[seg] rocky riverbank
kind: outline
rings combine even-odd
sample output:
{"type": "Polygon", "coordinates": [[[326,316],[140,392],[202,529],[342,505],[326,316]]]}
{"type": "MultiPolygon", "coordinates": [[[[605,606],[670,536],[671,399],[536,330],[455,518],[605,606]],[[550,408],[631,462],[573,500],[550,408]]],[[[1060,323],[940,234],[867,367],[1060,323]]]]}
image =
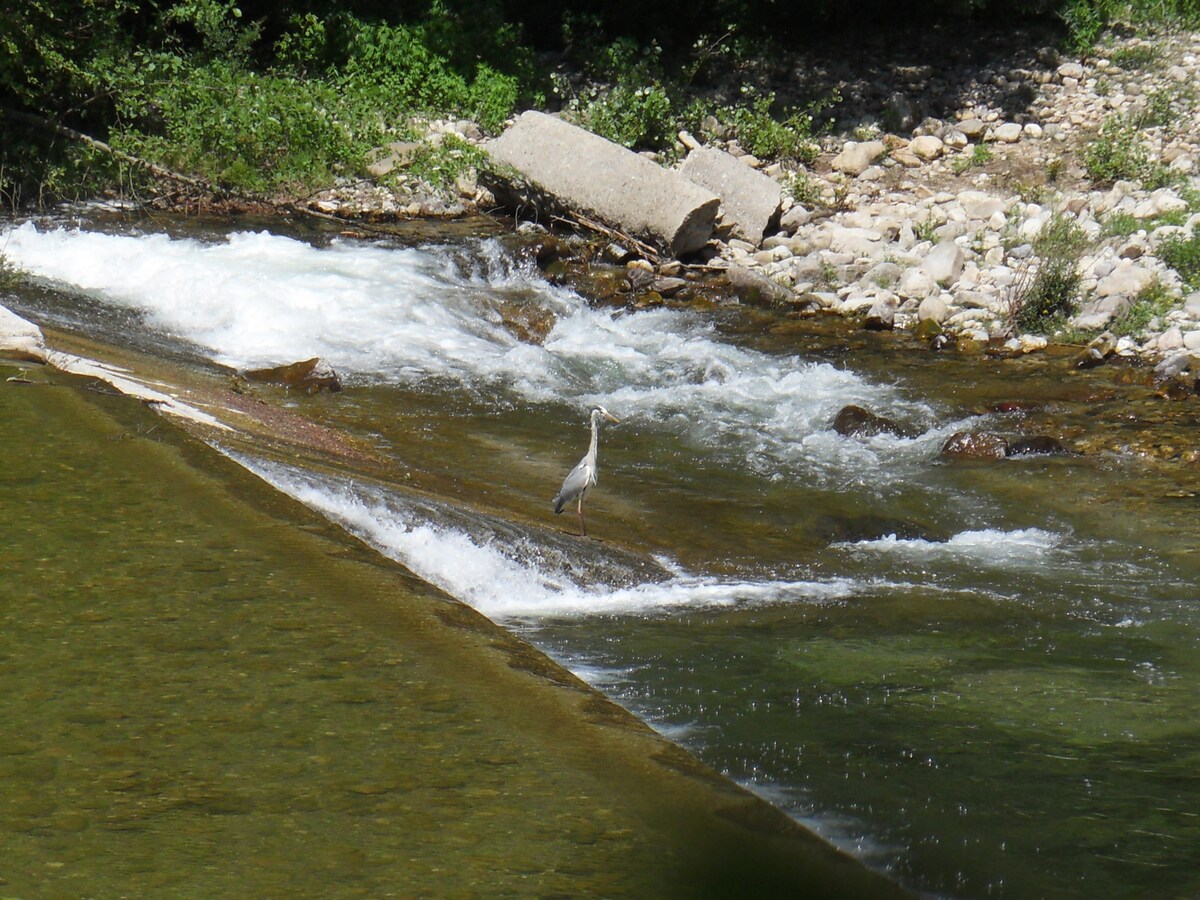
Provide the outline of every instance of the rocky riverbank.
{"type": "MultiPolygon", "coordinates": [[[[941,345],[956,341],[1016,355],[1041,349],[1050,341],[1092,342],[1083,365],[1116,354],[1155,362],[1163,377],[1186,378],[1200,365],[1200,274],[1192,269],[1200,259],[1200,33],[1164,33],[1151,36],[1111,36],[1089,59],[1068,59],[1037,35],[1020,36],[989,55],[978,51],[941,66],[918,61],[938,58],[932,39],[920,51],[905,45],[862,65],[843,49],[798,60],[796,71],[843,95],[835,134],[822,139],[820,156],[809,170],[796,173],[756,160],[733,141],[710,142],[704,152],[721,151],[781,185],[779,216],[765,234],[748,236],[719,222],[712,241],[684,262],[701,262],[705,278],[722,271],[740,294],[793,309],[800,315],[835,314],[860,319],[865,327],[911,329],[941,345]],[[1039,289],[1039,274],[1055,269],[1070,276],[1059,317],[1020,316],[1039,289]],[[1066,221],[1078,238],[1068,250],[1042,239],[1051,224],[1066,221]]],[[[490,206],[495,198],[472,179],[464,179],[457,202],[366,185],[330,192],[313,201],[318,210],[356,217],[455,215],[490,206]]],[[[431,123],[432,140],[450,133],[478,145],[484,139],[470,122],[431,123]]],[[[681,148],[696,157],[700,143],[681,133],[681,148]]],[[[679,263],[669,260],[658,276],[681,275],[679,263]]],[[[630,286],[654,287],[636,272],[630,286]]],[[[645,270],[644,259],[626,263],[645,270]]]]}

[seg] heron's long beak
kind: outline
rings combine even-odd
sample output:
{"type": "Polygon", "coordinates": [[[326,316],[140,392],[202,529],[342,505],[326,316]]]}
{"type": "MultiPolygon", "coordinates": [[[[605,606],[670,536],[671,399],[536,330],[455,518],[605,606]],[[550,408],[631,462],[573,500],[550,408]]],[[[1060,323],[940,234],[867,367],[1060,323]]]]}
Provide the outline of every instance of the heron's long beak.
{"type": "Polygon", "coordinates": [[[603,411],[602,415],[603,414],[607,420],[615,424],[619,424],[620,420],[607,411],[603,411]]]}

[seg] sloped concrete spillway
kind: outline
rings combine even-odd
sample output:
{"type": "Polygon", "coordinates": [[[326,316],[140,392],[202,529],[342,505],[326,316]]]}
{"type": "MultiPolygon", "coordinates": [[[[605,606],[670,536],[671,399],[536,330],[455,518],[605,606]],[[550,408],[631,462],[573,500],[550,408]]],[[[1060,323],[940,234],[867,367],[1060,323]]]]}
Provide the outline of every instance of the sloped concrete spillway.
{"type": "MultiPolygon", "coordinates": [[[[0,365],[0,418],[6,433],[0,507],[6,526],[0,654],[0,771],[6,788],[0,800],[0,882],[6,894],[273,896],[741,896],[898,897],[904,892],[820,840],[768,804],[719,776],[518,638],[407,572],[99,379],[30,363],[28,346],[0,365]]],[[[190,417],[173,420],[247,451],[259,442],[190,417]]],[[[149,367],[163,390],[168,368],[120,351],[121,372],[137,380],[149,367]]],[[[212,401],[218,393],[193,383],[191,401],[212,401]]],[[[276,429],[270,439],[291,458],[296,450],[276,429]]]]}

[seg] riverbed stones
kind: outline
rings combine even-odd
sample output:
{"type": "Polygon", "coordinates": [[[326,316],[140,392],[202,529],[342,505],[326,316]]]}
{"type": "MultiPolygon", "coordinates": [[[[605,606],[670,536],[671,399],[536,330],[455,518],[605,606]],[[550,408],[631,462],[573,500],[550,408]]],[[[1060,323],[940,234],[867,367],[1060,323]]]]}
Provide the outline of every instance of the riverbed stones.
{"type": "Polygon", "coordinates": [[[739,266],[731,266],[725,269],[729,285],[741,301],[752,305],[767,306],[789,304],[795,297],[793,291],[786,286],[754,270],[739,266]]]}
{"type": "Polygon", "coordinates": [[[925,297],[918,306],[917,317],[919,323],[932,322],[940,326],[949,316],[949,307],[944,299],[939,295],[925,297]]]}
{"type": "Polygon", "coordinates": [[[959,122],[956,128],[962,135],[970,141],[975,142],[981,141],[984,137],[987,131],[987,126],[981,118],[973,116],[965,119],[959,122]]]}
{"type": "Polygon", "coordinates": [[[742,160],[722,151],[710,148],[700,148],[690,152],[678,171],[682,176],[716,194],[721,200],[720,221],[731,228],[731,234],[756,245],[762,241],[764,234],[778,223],[781,207],[781,188],[779,182],[747,165],[742,160]]]}
{"type": "Polygon", "coordinates": [[[881,140],[871,140],[858,143],[848,141],[842,151],[831,160],[830,164],[833,169],[839,172],[856,177],[861,175],[877,160],[887,152],[887,145],[881,140]]]}
{"type": "Polygon", "coordinates": [[[924,135],[914,138],[908,145],[908,150],[919,159],[927,162],[939,158],[943,153],[945,146],[941,138],[934,135],[924,135]]]}
{"type": "Polygon", "coordinates": [[[922,263],[922,270],[934,283],[947,287],[952,286],[956,282],[963,271],[965,263],[965,255],[961,247],[950,240],[944,240],[931,250],[922,263]]]}
{"type": "Polygon", "coordinates": [[[554,116],[528,110],[499,137],[484,146],[497,168],[496,187],[538,208],[556,208],[606,224],[677,256],[698,250],[710,239],[721,202],[715,193],[638,154],[554,116]]]}
{"type": "Polygon", "coordinates": [[[993,139],[999,142],[1009,144],[1015,143],[1021,139],[1023,132],[1021,124],[1009,122],[998,126],[992,133],[993,139]]]}

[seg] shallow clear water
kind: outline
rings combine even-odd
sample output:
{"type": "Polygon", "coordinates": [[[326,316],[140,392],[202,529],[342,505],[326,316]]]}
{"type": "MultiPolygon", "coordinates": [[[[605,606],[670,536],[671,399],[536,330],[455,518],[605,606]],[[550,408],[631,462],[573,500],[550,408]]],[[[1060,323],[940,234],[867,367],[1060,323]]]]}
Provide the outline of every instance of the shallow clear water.
{"type": "Polygon", "coordinates": [[[286,399],[307,414],[365,438],[397,461],[395,484],[347,472],[308,472],[253,458],[242,462],[434,583],[531,639],[705,759],[910,886],[952,896],[1186,896],[1200,892],[1200,741],[1197,471],[1109,453],[952,466],[936,457],[944,438],[963,427],[1055,434],[1071,445],[1154,420],[1167,440],[1188,441],[1197,421],[1194,401],[1171,408],[1114,385],[1112,372],[1073,373],[1065,361],[1000,362],[888,352],[885,344],[853,346],[739,311],[597,309],[512,264],[495,242],[420,249],[254,234],[204,241],[90,234],[23,226],[6,234],[8,256],[69,290],[23,301],[42,317],[100,305],[90,329],[135,313],[148,329],[201,358],[232,366],[270,365],[321,354],[347,377],[344,394],[286,399]],[[572,537],[573,517],[553,518],[548,499],[586,444],[586,406],[597,401],[623,419],[601,435],[601,482],[589,504],[589,542],[572,537]],[[851,440],[832,431],[833,415],[850,402],[890,415],[921,435],[851,440]],[[533,309],[553,323],[541,344],[521,339],[513,322],[533,309]],[[1042,409],[1022,416],[985,413],[991,400],[1034,400],[1042,409]],[[442,499],[413,495],[407,484],[435,491],[442,499]],[[626,552],[633,548],[658,560],[651,567],[626,552]]]}

